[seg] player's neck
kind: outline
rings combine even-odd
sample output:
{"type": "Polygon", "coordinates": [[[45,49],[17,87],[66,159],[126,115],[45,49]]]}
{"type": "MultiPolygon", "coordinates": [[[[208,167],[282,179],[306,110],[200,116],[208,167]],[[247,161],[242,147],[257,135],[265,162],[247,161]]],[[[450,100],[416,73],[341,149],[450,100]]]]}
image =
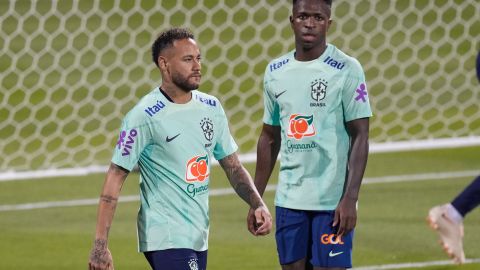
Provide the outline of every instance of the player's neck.
{"type": "Polygon", "coordinates": [[[187,92],[184,91],[175,87],[170,87],[166,85],[163,84],[160,86],[160,90],[171,102],[179,104],[183,104],[187,103],[191,100],[192,96],[192,95],[191,91],[187,92]]]}
{"type": "Polygon", "coordinates": [[[319,58],[325,51],[327,47],[327,45],[325,44],[321,44],[323,45],[312,48],[307,49],[300,46],[297,46],[295,54],[295,59],[299,61],[310,61],[319,58]]]}

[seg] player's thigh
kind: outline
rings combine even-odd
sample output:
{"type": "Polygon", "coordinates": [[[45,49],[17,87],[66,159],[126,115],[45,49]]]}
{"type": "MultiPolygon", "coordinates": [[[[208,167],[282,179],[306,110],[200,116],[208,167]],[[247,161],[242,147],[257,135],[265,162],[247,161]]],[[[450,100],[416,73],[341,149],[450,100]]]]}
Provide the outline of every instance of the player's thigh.
{"type": "MultiPolygon", "coordinates": [[[[309,246],[311,244],[310,237],[311,239],[310,221],[308,215],[305,211],[285,208],[280,207],[276,207],[276,241],[280,264],[289,267],[290,264],[295,264],[296,262],[306,258],[308,254],[309,246]]],[[[297,269],[295,268],[284,268],[287,269],[297,269]]]]}
{"type": "Polygon", "coordinates": [[[281,265],[281,269],[284,270],[310,270],[312,269],[308,267],[311,265],[307,262],[307,258],[302,258],[304,259],[301,259],[289,264],[285,264],[281,265]]]}
{"type": "Polygon", "coordinates": [[[193,270],[191,269],[200,270],[205,270],[207,263],[207,251],[196,251],[189,249],[168,249],[164,250],[145,252],[144,254],[146,258],[153,270],[193,270]]]}
{"type": "Polygon", "coordinates": [[[341,237],[337,237],[337,231],[338,227],[333,227],[334,211],[317,211],[312,222],[312,252],[311,263],[314,267],[314,269],[343,269],[352,267],[352,257],[353,235],[353,231],[348,234],[341,237]]]}

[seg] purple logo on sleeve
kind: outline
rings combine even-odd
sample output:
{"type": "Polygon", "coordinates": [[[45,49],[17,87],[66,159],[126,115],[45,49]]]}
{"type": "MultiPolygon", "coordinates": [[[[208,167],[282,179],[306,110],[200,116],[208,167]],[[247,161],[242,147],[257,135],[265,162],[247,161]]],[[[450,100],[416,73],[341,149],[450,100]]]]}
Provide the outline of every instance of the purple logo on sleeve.
{"type": "Polygon", "coordinates": [[[356,90],[356,91],[358,94],[355,99],[355,101],[360,101],[364,102],[368,101],[366,99],[367,94],[366,87],[365,83],[361,83],[359,87],[356,90]]]}
{"type": "Polygon", "coordinates": [[[117,147],[122,150],[122,156],[126,156],[129,155],[134,143],[135,143],[135,137],[136,137],[138,133],[136,129],[131,129],[128,133],[128,137],[127,135],[127,131],[121,131],[119,138],[117,142],[117,147]]]}

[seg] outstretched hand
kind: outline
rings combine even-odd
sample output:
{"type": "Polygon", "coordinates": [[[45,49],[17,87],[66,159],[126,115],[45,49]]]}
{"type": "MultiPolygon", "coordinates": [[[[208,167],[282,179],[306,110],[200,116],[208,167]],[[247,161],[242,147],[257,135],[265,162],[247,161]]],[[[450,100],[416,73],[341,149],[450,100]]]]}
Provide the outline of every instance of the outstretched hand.
{"type": "Polygon", "coordinates": [[[253,235],[257,236],[261,236],[269,234],[271,230],[272,226],[272,219],[271,215],[266,206],[261,206],[255,209],[250,208],[247,217],[247,225],[248,229],[253,235]]]}

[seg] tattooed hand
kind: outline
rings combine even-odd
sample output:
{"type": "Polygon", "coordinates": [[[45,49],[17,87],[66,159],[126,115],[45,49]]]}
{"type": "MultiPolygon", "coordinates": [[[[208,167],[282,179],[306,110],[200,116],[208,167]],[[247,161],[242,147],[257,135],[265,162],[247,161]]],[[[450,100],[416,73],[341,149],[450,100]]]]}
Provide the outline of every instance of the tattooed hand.
{"type": "Polygon", "coordinates": [[[258,236],[263,236],[269,234],[271,230],[272,226],[272,218],[266,206],[261,206],[255,209],[251,208],[250,209],[247,216],[247,228],[253,235],[258,236]]]}
{"type": "Polygon", "coordinates": [[[89,270],[114,270],[113,261],[112,255],[107,246],[107,241],[102,239],[96,239],[94,243],[94,246],[91,251],[89,261],[89,270]]]}

